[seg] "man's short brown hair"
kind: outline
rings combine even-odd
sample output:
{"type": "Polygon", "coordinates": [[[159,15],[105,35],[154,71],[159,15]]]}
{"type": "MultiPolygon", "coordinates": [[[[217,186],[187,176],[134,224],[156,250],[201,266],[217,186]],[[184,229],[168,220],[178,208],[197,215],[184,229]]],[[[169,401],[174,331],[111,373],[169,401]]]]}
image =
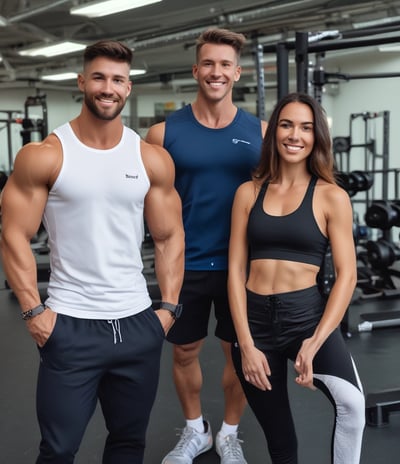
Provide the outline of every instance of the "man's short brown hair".
{"type": "Polygon", "coordinates": [[[246,41],[246,37],[243,34],[234,32],[227,29],[217,28],[210,28],[201,33],[196,42],[196,59],[198,59],[199,53],[202,46],[209,43],[212,44],[217,44],[228,45],[232,47],[235,51],[237,55],[237,59],[239,60],[241,52],[243,48],[246,41]]]}
{"type": "Polygon", "coordinates": [[[87,46],[84,52],[83,59],[84,65],[90,62],[99,57],[104,57],[109,58],[116,61],[122,62],[126,62],[130,67],[132,62],[133,54],[132,50],[126,45],[121,42],[112,40],[101,40],[91,45],[87,46]]]}

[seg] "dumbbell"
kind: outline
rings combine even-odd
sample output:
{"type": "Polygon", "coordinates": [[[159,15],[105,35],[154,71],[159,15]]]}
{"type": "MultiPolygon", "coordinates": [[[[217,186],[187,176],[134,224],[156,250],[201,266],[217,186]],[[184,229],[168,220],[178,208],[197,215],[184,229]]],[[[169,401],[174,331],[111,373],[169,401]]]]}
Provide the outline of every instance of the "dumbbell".
{"type": "Polygon", "coordinates": [[[357,244],[361,241],[364,241],[369,238],[370,232],[369,228],[365,225],[362,225],[355,222],[353,222],[353,238],[355,243],[357,244]]]}
{"type": "Polygon", "coordinates": [[[333,138],[333,149],[334,153],[344,153],[349,152],[351,148],[351,144],[350,137],[343,137],[339,136],[333,138]]]}
{"type": "Polygon", "coordinates": [[[396,260],[400,259],[400,249],[394,243],[384,239],[379,239],[376,241],[368,241],[366,245],[367,250],[368,260],[373,268],[378,269],[386,269],[392,265],[396,260]]]}
{"type": "Polygon", "coordinates": [[[349,184],[350,189],[357,191],[355,192],[365,191],[369,190],[373,184],[373,178],[371,174],[367,172],[354,170],[350,173],[349,184]]]}
{"type": "Polygon", "coordinates": [[[365,221],[368,226],[372,228],[378,228],[383,230],[387,230],[394,226],[400,227],[400,201],[396,200],[392,201],[382,200],[374,200],[372,204],[367,208],[365,215],[365,221]]]}
{"type": "Polygon", "coordinates": [[[349,173],[341,172],[337,172],[336,177],[337,181],[340,186],[347,191],[350,197],[361,191],[367,191],[372,187],[373,183],[373,178],[371,174],[367,172],[361,171],[356,170],[349,173]]]}

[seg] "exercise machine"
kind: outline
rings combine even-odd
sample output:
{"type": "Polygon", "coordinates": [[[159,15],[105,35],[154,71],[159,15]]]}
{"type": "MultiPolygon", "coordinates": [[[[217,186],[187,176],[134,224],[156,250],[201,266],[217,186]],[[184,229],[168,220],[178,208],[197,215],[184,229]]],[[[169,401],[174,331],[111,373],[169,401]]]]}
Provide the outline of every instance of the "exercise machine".
{"type": "Polygon", "coordinates": [[[12,125],[15,124],[21,125],[23,120],[22,116],[22,112],[18,110],[0,110],[0,123],[4,123],[4,126],[0,127],[0,130],[6,129],[7,147],[7,161],[8,167],[4,166],[4,171],[7,171],[9,174],[12,170],[14,160],[14,156],[12,131],[12,125]],[[4,113],[4,116],[1,114],[4,113]]]}
{"type": "Polygon", "coordinates": [[[22,144],[24,145],[32,141],[42,141],[48,134],[48,125],[47,110],[46,95],[40,94],[39,93],[35,96],[28,96],[25,101],[24,105],[25,111],[25,116],[22,121],[22,125],[23,129],[21,130],[22,144]],[[40,111],[39,115],[36,114],[32,115],[32,111],[40,111]]]}

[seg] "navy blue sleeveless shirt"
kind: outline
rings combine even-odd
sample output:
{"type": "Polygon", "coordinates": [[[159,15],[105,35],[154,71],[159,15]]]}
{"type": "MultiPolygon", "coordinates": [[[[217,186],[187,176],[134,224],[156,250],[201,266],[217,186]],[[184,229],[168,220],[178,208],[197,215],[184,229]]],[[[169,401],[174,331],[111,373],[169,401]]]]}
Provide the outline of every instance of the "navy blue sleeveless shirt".
{"type": "Polygon", "coordinates": [[[164,146],[174,160],[176,173],[175,186],[182,201],[186,248],[185,253],[185,269],[190,270],[226,270],[230,232],[231,212],[234,195],[239,185],[251,179],[252,171],[258,163],[261,152],[262,138],[261,119],[239,108],[235,117],[229,125],[223,128],[208,128],[199,123],[194,116],[190,104],[186,106],[167,117],[165,127],[164,146]]]}

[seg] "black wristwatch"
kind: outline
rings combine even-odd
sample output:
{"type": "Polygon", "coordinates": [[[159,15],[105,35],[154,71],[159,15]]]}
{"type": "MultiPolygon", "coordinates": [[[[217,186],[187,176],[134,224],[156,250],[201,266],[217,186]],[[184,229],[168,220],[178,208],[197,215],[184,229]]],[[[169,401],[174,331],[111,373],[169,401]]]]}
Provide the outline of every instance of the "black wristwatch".
{"type": "Polygon", "coordinates": [[[36,316],[41,313],[46,309],[44,305],[43,304],[39,304],[39,305],[31,309],[21,313],[22,319],[24,320],[28,320],[36,316]]]}
{"type": "Polygon", "coordinates": [[[183,309],[183,305],[181,304],[174,304],[162,301],[160,304],[160,309],[164,309],[169,311],[174,319],[178,319],[179,318],[181,314],[183,309]]]}

